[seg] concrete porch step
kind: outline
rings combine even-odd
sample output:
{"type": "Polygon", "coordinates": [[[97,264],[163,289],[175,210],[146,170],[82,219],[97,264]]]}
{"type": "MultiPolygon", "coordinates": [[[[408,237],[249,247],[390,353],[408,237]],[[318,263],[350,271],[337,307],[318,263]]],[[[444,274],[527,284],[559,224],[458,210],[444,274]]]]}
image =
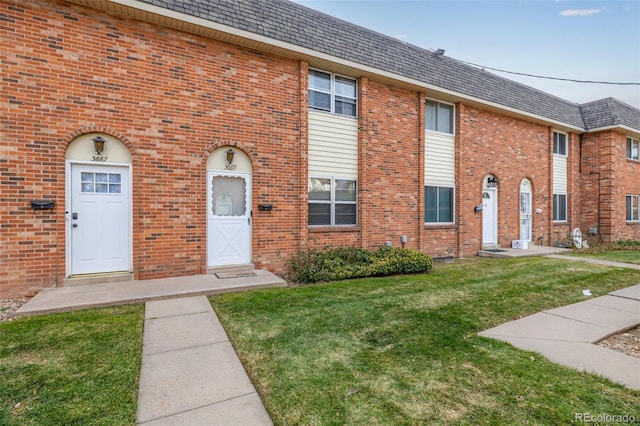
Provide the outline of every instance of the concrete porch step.
{"type": "Polygon", "coordinates": [[[128,272],[122,273],[93,274],[85,275],[81,275],[69,277],[64,280],[63,285],[65,287],[79,286],[99,284],[105,283],[128,282],[133,281],[133,274],[128,272]]]}

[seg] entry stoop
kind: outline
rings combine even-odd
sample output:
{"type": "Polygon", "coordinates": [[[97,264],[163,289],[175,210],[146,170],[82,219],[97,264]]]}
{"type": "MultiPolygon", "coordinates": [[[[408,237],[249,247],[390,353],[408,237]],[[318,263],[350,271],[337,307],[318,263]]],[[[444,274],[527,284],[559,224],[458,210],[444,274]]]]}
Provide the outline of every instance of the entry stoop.
{"type": "Polygon", "coordinates": [[[572,252],[572,250],[563,248],[543,246],[537,246],[529,245],[527,249],[501,248],[500,247],[492,248],[484,247],[483,250],[478,251],[477,254],[479,257],[498,258],[513,258],[520,257],[543,256],[555,254],[564,254],[572,252]]]}
{"type": "Polygon", "coordinates": [[[207,274],[211,274],[221,279],[235,278],[248,277],[255,276],[256,274],[253,264],[245,264],[241,265],[231,265],[216,267],[207,267],[207,274]]]}
{"type": "Polygon", "coordinates": [[[169,299],[179,297],[203,295],[212,295],[230,292],[245,291],[254,289],[276,287],[284,287],[288,284],[283,279],[268,271],[250,269],[251,276],[241,275],[248,272],[248,264],[244,268],[236,269],[227,279],[221,279],[215,274],[209,274],[147,280],[132,280],[124,282],[102,282],[91,285],[80,285],[65,287],[44,289],[16,312],[20,316],[31,316],[89,308],[141,303],[153,300],[169,299]]]}

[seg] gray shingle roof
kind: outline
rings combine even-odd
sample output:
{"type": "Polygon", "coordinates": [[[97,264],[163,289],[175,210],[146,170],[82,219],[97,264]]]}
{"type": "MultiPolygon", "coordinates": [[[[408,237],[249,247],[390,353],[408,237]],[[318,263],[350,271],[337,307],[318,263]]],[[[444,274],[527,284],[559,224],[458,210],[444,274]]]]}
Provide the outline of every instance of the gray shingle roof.
{"type": "MultiPolygon", "coordinates": [[[[445,89],[581,128],[594,128],[585,124],[582,114],[600,116],[603,105],[587,106],[582,111],[579,105],[468,65],[449,57],[439,56],[427,50],[344,21],[286,0],[141,0],[150,4],[257,34],[416,80],[445,89]]],[[[621,123],[639,130],[640,111],[613,99],[621,123]]]]}
{"type": "Polygon", "coordinates": [[[640,114],[638,110],[614,98],[608,98],[586,103],[581,105],[581,109],[586,128],[593,129],[611,126],[624,125],[636,129],[640,129],[640,114]]]}

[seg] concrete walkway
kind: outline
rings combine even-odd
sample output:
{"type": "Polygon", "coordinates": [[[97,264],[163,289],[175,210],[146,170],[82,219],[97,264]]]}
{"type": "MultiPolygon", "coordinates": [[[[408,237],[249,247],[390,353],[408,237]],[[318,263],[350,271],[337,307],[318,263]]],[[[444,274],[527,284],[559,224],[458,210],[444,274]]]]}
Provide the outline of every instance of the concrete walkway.
{"type": "Polygon", "coordinates": [[[272,422],[245,371],[216,315],[205,296],[192,297],[146,302],[142,364],[138,396],[137,424],[148,426],[175,425],[272,425],[272,422]]]}
{"type": "MultiPolygon", "coordinates": [[[[479,333],[479,335],[507,342],[521,349],[537,352],[554,362],[583,371],[595,373],[632,388],[640,390],[640,359],[593,344],[609,336],[635,327],[640,324],[640,285],[612,292],[607,295],[566,306],[541,312],[479,333]]],[[[583,260],[585,259],[563,256],[571,260],[583,260]]]]}

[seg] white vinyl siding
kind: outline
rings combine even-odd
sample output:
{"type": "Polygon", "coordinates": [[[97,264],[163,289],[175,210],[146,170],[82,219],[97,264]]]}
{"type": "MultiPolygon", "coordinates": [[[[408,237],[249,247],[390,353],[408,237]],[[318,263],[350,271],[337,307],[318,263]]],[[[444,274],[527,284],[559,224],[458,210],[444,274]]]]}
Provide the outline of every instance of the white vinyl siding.
{"type": "Polygon", "coordinates": [[[442,134],[436,134],[427,132],[425,139],[425,185],[436,186],[455,187],[455,137],[442,134]]]}
{"type": "Polygon", "coordinates": [[[358,174],[358,123],[356,118],[337,115],[324,114],[320,112],[309,111],[309,157],[308,162],[309,176],[331,176],[357,178],[358,174]]]}
{"type": "Polygon", "coordinates": [[[567,157],[558,155],[554,155],[553,162],[553,193],[567,193],[568,180],[567,171],[567,157]]]}

